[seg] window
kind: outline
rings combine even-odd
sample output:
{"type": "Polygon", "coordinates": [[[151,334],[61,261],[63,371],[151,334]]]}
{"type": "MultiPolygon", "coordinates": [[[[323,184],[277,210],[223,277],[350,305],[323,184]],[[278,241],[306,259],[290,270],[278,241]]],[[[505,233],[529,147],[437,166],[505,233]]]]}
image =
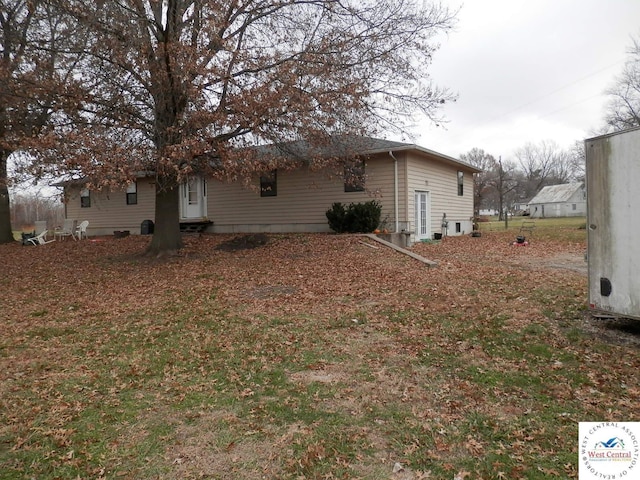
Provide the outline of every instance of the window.
{"type": "Polygon", "coordinates": [[[133,205],[137,204],[137,182],[132,182],[134,183],[129,184],[126,190],[126,204],[129,205],[133,205]]]}
{"type": "Polygon", "coordinates": [[[81,208],[87,208],[91,207],[91,202],[90,191],[87,189],[82,189],[80,193],[80,204],[81,208]]]}
{"type": "Polygon", "coordinates": [[[189,205],[198,205],[200,196],[198,190],[199,184],[198,186],[199,178],[192,176],[188,178],[186,185],[186,189],[187,203],[189,205]]]}
{"type": "Polygon", "coordinates": [[[461,222],[455,222],[455,232],[457,233],[461,233],[461,222]]]}
{"type": "Polygon", "coordinates": [[[577,204],[572,204],[572,210],[575,211],[577,210],[577,204]]]}
{"type": "Polygon", "coordinates": [[[361,192],[365,190],[365,164],[363,159],[359,159],[345,163],[344,170],[344,192],[361,192]]]}
{"type": "Polygon", "coordinates": [[[463,196],[464,178],[464,174],[462,171],[458,171],[457,174],[457,186],[458,196],[463,196]]]}
{"type": "Polygon", "coordinates": [[[260,176],[260,197],[266,197],[277,196],[277,170],[273,170],[260,176]]]}

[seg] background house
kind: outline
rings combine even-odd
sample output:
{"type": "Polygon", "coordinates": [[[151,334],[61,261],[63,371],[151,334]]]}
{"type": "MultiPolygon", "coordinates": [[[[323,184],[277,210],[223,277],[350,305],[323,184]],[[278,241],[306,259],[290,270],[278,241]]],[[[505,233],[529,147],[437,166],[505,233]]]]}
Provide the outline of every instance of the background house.
{"type": "Polygon", "coordinates": [[[529,201],[528,207],[531,218],[559,217],[582,216],[586,216],[586,191],[583,183],[572,183],[566,184],[547,186],[541,189],[537,195],[529,201]]]}
{"type": "Polygon", "coordinates": [[[497,216],[499,213],[497,209],[491,208],[487,208],[485,209],[481,209],[478,211],[478,215],[481,216],[497,216]]]}
{"type": "MultiPolygon", "coordinates": [[[[363,185],[345,181],[345,170],[314,169],[307,164],[292,170],[275,170],[252,179],[250,188],[240,182],[226,182],[195,176],[181,186],[181,222],[211,221],[206,231],[219,233],[240,232],[330,232],[325,213],[334,202],[354,203],[377,199],[382,205],[382,227],[392,231],[414,231],[414,241],[430,238],[436,233],[458,235],[472,232],[473,200],[473,174],[480,170],[456,159],[416,145],[364,137],[356,137],[357,141],[349,140],[350,148],[356,147],[360,162],[357,174],[362,175],[363,185]],[[446,230],[442,226],[446,217],[446,230]]],[[[90,191],[84,188],[82,181],[65,182],[65,217],[90,221],[89,235],[110,235],[117,230],[128,230],[133,234],[140,234],[142,222],[154,219],[155,185],[152,177],[142,177],[121,191],[90,191]]],[[[305,146],[300,141],[286,149],[290,152],[296,150],[299,157],[305,146]]],[[[327,156],[336,156],[335,143],[327,149],[327,156]]]]}
{"type": "Polygon", "coordinates": [[[514,201],[513,205],[512,210],[515,214],[529,213],[529,202],[531,202],[527,199],[522,199],[514,201]]]}

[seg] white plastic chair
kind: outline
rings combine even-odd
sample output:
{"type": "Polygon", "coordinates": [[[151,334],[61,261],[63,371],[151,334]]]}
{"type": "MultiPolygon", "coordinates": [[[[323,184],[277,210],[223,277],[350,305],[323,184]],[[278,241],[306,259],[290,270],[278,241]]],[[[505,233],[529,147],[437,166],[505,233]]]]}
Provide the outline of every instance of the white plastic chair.
{"type": "Polygon", "coordinates": [[[89,224],[89,221],[85,220],[79,224],[79,225],[75,232],[75,234],[76,238],[80,240],[84,238],[86,239],[87,237],[87,228],[89,224]]]}
{"type": "Polygon", "coordinates": [[[43,230],[41,233],[34,237],[27,239],[27,242],[32,244],[35,245],[44,245],[48,243],[51,243],[55,241],[55,239],[47,241],[46,239],[47,231],[48,230],[43,230]]]}
{"type": "Polygon", "coordinates": [[[77,220],[71,219],[65,219],[62,227],[59,227],[54,230],[54,238],[58,238],[61,239],[70,236],[75,240],[76,239],[75,235],[77,220]]]}

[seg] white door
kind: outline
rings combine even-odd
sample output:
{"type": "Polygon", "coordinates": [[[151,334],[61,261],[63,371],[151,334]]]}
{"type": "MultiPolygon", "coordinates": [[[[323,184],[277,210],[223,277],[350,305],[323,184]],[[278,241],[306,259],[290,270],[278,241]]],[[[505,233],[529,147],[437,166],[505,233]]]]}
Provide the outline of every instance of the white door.
{"type": "Polygon", "coordinates": [[[181,218],[186,219],[200,219],[205,218],[207,214],[206,209],[206,181],[203,177],[193,176],[188,178],[188,180],[181,185],[181,213],[181,218]]]}
{"type": "Polygon", "coordinates": [[[431,238],[430,223],[430,215],[429,192],[415,192],[415,236],[417,241],[431,238]]]}

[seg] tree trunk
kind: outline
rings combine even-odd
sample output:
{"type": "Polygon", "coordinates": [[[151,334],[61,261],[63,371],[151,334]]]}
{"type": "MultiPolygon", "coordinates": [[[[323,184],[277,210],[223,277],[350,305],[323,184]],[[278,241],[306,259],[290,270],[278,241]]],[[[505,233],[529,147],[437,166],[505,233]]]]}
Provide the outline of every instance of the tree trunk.
{"type": "Polygon", "coordinates": [[[14,241],[11,224],[10,207],[10,203],[8,187],[8,172],[7,167],[9,152],[3,149],[0,149],[0,244],[10,243],[14,241]]]}
{"type": "Polygon", "coordinates": [[[147,250],[147,254],[157,255],[161,255],[179,250],[182,246],[182,240],[180,231],[179,216],[179,186],[164,189],[157,186],[156,191],[155,222],[152,240],[147,250]]]}

